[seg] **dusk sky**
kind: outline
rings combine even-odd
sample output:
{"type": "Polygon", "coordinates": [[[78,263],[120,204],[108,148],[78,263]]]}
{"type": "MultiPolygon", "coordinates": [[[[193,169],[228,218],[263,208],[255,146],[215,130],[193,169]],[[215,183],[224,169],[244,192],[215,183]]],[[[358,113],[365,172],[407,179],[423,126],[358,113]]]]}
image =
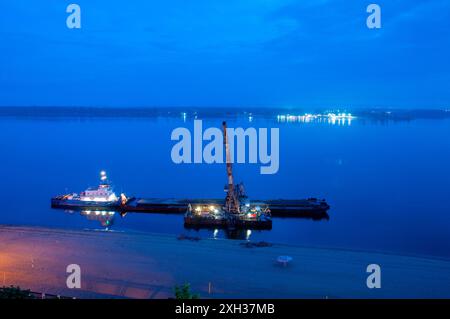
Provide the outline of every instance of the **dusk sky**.
{"type": "Polygon", "coordinates": [[[161,1],[139,0],[127,1],[81,0],[66,1],[60,0],[1,0],[0,5],[0,105],[5,106],[199,106],[362,107],[443,108],[450,107],[450,13],[448,0],[387,0],[383,1],[315,0],[227,0],[161,1]],[[66,6],[75,2],[81,6],[81,29],[69,29],[66,25],[66,6]],[[382,29],[368,29],[366,8],[371,2],[381,5],[382,29]]]}

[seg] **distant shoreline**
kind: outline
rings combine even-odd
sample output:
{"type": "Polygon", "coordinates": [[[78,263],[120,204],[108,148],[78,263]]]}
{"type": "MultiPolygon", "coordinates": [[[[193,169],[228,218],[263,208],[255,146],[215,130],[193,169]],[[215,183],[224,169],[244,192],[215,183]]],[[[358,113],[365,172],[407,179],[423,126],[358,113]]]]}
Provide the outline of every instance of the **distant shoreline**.
{"type": "Polygon", "coordinates": [[[450,109],[416,109],[382,108],[359,108],[355,109],[347,108],[266,108],[250,107],[234,108],[180,107],[132,107],[128,108],[122,107],[69,107],[47,106],[24,106],[14,107],[2,106],[0,109],[0,117],[25,118],[147,118],[168,117],[179,118],[184,116],[188,119],[197,118],[235,118],[252,116],[253,117],[271,118],[281,114],[302,115],[306,113],[323,114],[331,112],[350,112],[355,116],[361,118],[378,121],[408,121],[418,119],[443,119],[450,118],[450,109]]]}

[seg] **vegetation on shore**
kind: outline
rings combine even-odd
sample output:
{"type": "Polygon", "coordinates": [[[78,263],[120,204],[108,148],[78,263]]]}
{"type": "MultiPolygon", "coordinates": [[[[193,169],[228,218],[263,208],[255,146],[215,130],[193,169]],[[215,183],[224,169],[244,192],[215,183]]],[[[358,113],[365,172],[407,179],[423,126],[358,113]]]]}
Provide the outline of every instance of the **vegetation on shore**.
{"type": "Polygon", "coordinates": [[[185,285],[180,286],[176,285],[174,289],[175,291],[175,298],[178,299],[199,299],[199,295],[191,292],[190,284],[188,283],[183,284],[185,285]]]}
{"type": "Polygon", "coordinates": [[[24,290],[17,286],[18,287],[12,286],[8,286],[10,287],[2,286],[4,287],[0,287],[0,299],[34,299],[34,296],[32,295],[30,290],[24,290]]]}

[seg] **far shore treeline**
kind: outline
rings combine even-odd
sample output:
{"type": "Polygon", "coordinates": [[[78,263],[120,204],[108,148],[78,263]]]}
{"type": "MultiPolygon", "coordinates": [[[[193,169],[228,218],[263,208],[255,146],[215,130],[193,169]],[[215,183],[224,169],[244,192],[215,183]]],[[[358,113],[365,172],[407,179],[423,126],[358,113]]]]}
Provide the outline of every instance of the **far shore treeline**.
{"type": "Polygon", "coordinates": [[[380,121],[407,121],[417,119],[441,119],[450,118],[450,108],[434,109],[409,109],[387,108],[357,108],[357,109],[333,107],[334,108],[278,107],[232,107],[228,108],[206,107],[191,107],[193,106],[177,107],[88,107],[44,106],[0,106],[0,117],[19,117],[42,118],[76,118],[80,117],[93,118],[143,118],[166,117],[209,118],[237,118],[243,116],[258,116],[267,118],[271,118],[279,114],[287,114],[298,115],[309,113],[325,114],[330,112],[334,113],[345,112],[351,112],[354,116],[371,120],[380,121]]]}

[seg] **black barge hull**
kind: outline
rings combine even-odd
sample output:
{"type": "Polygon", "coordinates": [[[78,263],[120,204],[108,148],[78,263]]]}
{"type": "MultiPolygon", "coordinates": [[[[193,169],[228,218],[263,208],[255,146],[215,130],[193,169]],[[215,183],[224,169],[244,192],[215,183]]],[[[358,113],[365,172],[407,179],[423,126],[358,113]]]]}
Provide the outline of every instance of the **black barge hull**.
{"type": "MultiPolygon", "coordinates": [[[[113,210],[124,213],[130,212],[141,213],[156,213],[179,214],[185,214],[190,203],[214,205],[223,205],[223,199],[175,199],[153,198],[149,199],[135,198],[131,198],[123,206],[119,202],[111,204],[104,204],[84,202],[54,198],[51,201],[51,207],[56,208],[74,210],[113,210]]],[[[269,207],[272,216],[277,217],[296,217],[318,219],[328,218],[327,212],[330,207],[325,201],[313,199],[289,200],[278,199],[274,200],[256,200],[252,201],[253,204],[260,203],[269,207]]]]}
{"type": "Polygon", "coordinates": [[[112,210],[116,210],[120,209],[120,205],[118,202],[112,203],[86,202],[75,200],[69,200],[56,198],[52,198],[51,203],[51,207],[54,208],[66,209],[75,210],[105,210],[107,209],[112,210]]]}

